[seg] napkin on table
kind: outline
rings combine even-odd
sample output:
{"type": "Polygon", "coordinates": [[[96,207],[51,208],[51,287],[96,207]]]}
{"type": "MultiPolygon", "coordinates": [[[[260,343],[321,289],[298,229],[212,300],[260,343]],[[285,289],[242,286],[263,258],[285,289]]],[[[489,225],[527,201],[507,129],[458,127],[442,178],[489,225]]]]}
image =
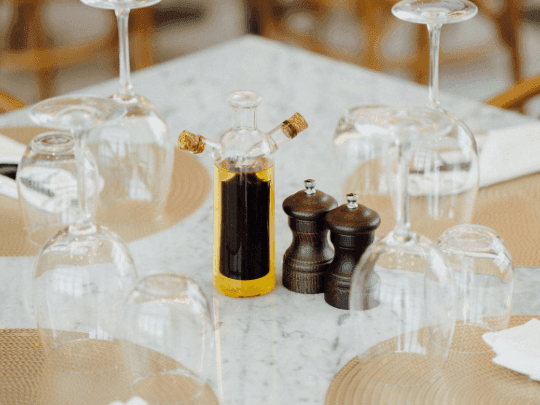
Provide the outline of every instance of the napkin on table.
{"type": "MultiPolygon", "coordinates": [[[[0,164],[19,164],[26,149],[26,146],[4,135],[0,134],[0,164]]],[[[16,199],[18,198],[18,194],[16,181],[6,176],[0,175],[0,194],[16,199]]]]}
{"type": "Polygon", "coordinates": [[[480,172],[480,188],[529,174],[540,171],[540,160],[538,156],[538,151],[540,151],[540,124],[529,124],[529,125],[490,131],[483,141],[480,150],[479,162],[480,172]]]}
{"type": "Polygon", "coordinates": [[[540,321],[534,318],[525,324],[498,332],[491,332],[487,333],[482,336],[483,340],[490,346],[497,355],[492,361],[497,364],[523,374],[527,374],[532,379],[540,381],[540,321]]]}

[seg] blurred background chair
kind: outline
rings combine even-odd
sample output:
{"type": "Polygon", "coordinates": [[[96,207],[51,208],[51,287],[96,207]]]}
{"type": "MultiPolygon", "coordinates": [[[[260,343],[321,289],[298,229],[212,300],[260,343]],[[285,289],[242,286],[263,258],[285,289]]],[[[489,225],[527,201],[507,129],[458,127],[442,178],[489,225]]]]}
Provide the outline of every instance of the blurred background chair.
{"type": "MultiPolygon", "coordinates": [[[[397,0],[163,0],[155,6],[132,11],[130,22],[132,70],[137,70],[232,39],[246,33],[256,34],[338,59],[426,84],[428,73],[428,50],[427,31],[424,26],[403,23],[392,16],[391,8],[397,0]]],[[[113,12],[93,9],[84,5],[78,0],[4,0],[0,5],[0,28],[4,29],[4,45],[0,51],[0,79],[3,88],[28,103],[117,77],[117,35],[113,12]]],[[[442,33],[441,54],[441,89],[480,100],[490,99],[505,89],[539,73],[540,59],[540,32],[535,28],[540,22],[540,0],[474,0],[480,10],[479,16],[463,24],[445,26],[442,33]]]]}
{"type": "MultiPolygon", "coordinates": [[[[64,38],[56,38],[51,34],[49,24],[53,16],[48,15],[47,8],[52,5],[73,7],[81,6],[80,13],[87,13],[95,19],[95,11],[84,5],[78,0],[9,0],[4,2],[11,15],[0,52],[0,66],[3,71],[30,73],[34,85],[35,99],[30,101],[38,101],[55,95],[55,80],[60,71],[102,57],[107,58],[104,67],[118,73],[118,40],[114,12],[106,10],[98,10],[105,18],[104,28],[101,33],[92,37],[86,37],[81,40],[71,40],[64,38]]],[[[130,18],[130,40],[132,71],[151,66],[159,61],[154,45],[157,27],[172,24],[179,20],[199,19],[204,15],[204,9],[193,4],[188,6],[169,5],[162,8],[154,7],[132,10],[130,18]]]]}
{"type": "Polygon", "coordinates": [[[21,101],[19,100],[14,96],[2,90],[0,90],[0,113],[3,113],[15,110],[23,107],[26,105],[21,101]]]}
{"type": "Polygon", "coordinates": [[[520,81],[509,89],[486,101],[486,104],[501,108],[515,110],[521,113],[526,103],[536,96],[540,95],[540,75],[531,79],[520,81]]]}
{"type": "MultiPolygon", "coordinates": [[[[412,27],[413,34],[409,37],[413,46],[407,55],[392,59],[388,57],[383,41],[388,36],[389,30],[395,29],[395,20],[391,13],[391,8],[399,0],[247,0],[249,28],[251,33],[296,44],[312,51],[351,61],[375,70],[390,70],[401,69],[407,72],[411,78],[420,83],[426,83],[428,75],[429,50],[428,46],[427,29],[420,24],[412,27]],[[365,32],[365,44],[360,52],[352,54],[334,49],[324,38],[324,27],[332,12],[343,12],[355,19],[362,27],[365,32]]],[[[523,19],[524,8],[521,0],[477,0],[477,4],[481,13],[494,25],[501,40],[508,49],[511,58],[513,81],[522,79],[521,55],[522,49],[519,39],[519,33],[523,19]]],[[[461,49],[457,52],[445,53],[444,46],[441,50],[441,62],[455,61],[460,57],[465,58],[485,45],[480,43],[472,49],[461,49]]]]}
{"type": "Polygon", "coordinates": [[[58,45],[48,31],[45,22],[44,14],[45,6],[52,0],[10,0],[8,3],[11,9],[11,19],[0,55],[0,65],[3,69],[13,72],[30,72],[34,77],[35,91],[39,100],[53,96],[54,90],[54,82],[59,70],[71,65],[77,64],[95,58],[97,53],[106,51],[112,58],[114,54],[114,33],[112,28],[107,30],[103,35],[96,39],[72,44],[58,45]]]}

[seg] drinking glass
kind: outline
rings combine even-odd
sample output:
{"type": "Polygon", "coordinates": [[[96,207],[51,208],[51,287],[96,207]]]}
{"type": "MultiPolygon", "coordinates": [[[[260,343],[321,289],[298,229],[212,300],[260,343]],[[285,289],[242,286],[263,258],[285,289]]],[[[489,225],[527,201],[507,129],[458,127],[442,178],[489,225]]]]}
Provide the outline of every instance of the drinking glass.
{"type": "Polygon", "coordinates": [[[165,205],[172,174],[174,158],[174,143],[164,119],[151,102],[133,91],[130,76],[128,21],[130,9],[154,5],[161,0],[81,0],[84,4],[94,7],[114,10],[117,18],[119,36],[120,88],[111,98],[126,106],[127,112],[123,119],[107,125],[102,129],[89,133],[88,146],[95,156],[100,174],[105,180],[105,185],[100,194],[100,203],[98,207],[98,221],[114,226],[114,222],[119,224],[156,220],[161,216],[165,205]]]}
{"type": "Polygon", "coordinates": [[[89,97],[57,97],[40,102],[31,109],[31,117],[36,124],[48,127],[72,131],[77,171],[78,208],[75,220],[50,238],[43,247],[35,262],[32,286],[32,292],[39,333],[50,363],[56,370],[79,375],[117,372],[121,359],[118,341],[118,329],[122,304],[137,278],[132,258],[127,247],[119,237],[106,228],[94,223],[87,202],[88,187],[84,165],[85,136],[89,129],[109,121],[121,118],[125,113],[125,108],[114,100],[89,97]]]}
{"type": "Polygon", "coordinates": [[[363,109],[356,119],[357,127],[378,127],[379,132],[386,132],[394,141],[393,163],[388,173],[391,192],[396,203],[396,223],[394,229],[383,238],[369,246],[353,273],[349,306],[352,312],[359,358],[371,381],[400,387],[424,384],[437,378],[447,357],[455,321],[454,290],[451,271],[444,256],[430,239],[411,230],[408,211],[408,188],[410,146],[429,137],[440,138],[453,129],[453,123],[444,114],[426,107],[410,108],[379,108],[363,109]]]}
{"type": "Polygon", "coordinates": [[[472,352],[491,351],[490,347],[484,343],[481,337],[485,332],[499,331],[507,328],[511,314],[514,274],[511,256],[503,241],[495,231],[487,227],[478,225],[460,225],[448,229],[442,234],[437,242],[440,249],[447,257],[453,273],[456,291],[456,325],[451,350],[463,352],[472,352]]]}
{"type": "MultiPolygon", "coordinates": [[[[75,159],[73,138],[68,132],[53,131],[40,134],[34,138],[26,149],[23,155],[17,171],[17,183],[19,195],[19,203],[24,225],[30,241],[36,245],[43,246],[48,239],[62,228],[74,222],[78,208],[77,176],[77,167],[75,159]]],[[[94,217],[95,215],[99,183],[96,165],[92,155],[86,149],[85,158],[85,168],[88,187],[86,194],[88,211],[94,217]]]]}
{"type": "Polygon", "coordinates": [[[343,176],[343,196],[354,192],[358,197],[358,202],[368,207],[375,209],[382,219],[381,226],[374,232],[379,238],[385,235],[393,228],[393,209],[387,184],[386,174],[389,156],[392,146],[391,140],[383,128],[373,125],[355,126],[356,120],[364,114],[365,110],[384,106],[368,105],[366,106],[357,106],[346,110],[340,118],[333,137],[333,150],[335,158],[340,162],[340,172],[343,176]]]}
{"type": "Polygon", "coordinates": [[[427,25],[430,45],[430,69],[427,106],[444,114],[455,124],[453,130],[445,136],[444,142],[433,138],[426,139],[411,149],[411,174],[409,192],[411,200],[411,219],[414,227],[424,230],[436,229],[434,237],[438,237],[444,229],[454,225],[471,222],[475,200],[478,190],[479,175],[478,154],[474,136],[467,126],[458,118],[449,112],[442,109],[439,98],[439,57],[440,33],[443,24],[453,23],[465,21],[475,16],[478,10],[474,4],[466,0],[403,0],[393,6],[392,13],[398,18],[404,21],[427,25]]]}
{"type": "Polygon", "coordinates": [[[211,362],[214,337],[214,330],[208,301],[197,283],[190,279],[179,275],[169,274],[157,274],[142,279],[129,295],[124,306],[122,322],[123,350],[130,383],[131,394],[142,398],[149,404],[183,404],[214,403],[215,398],[207,384],[211,362]]]}

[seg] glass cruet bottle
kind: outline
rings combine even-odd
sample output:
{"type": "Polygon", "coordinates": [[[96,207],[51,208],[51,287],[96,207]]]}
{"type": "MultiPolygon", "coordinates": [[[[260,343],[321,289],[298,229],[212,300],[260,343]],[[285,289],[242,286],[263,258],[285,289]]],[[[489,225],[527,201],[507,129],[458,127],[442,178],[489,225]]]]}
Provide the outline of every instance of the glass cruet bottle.
{"type": "Polygon", "coordinates": [[[256,119],[256,110],[262,99],[258,93],[251,91],[234,91],[227,96],[227,102],[233,109],[232,127],[221,136],[219,143],[185,131],[179,136],[178,145],[180,149],[207,156],[214,160],[214,237],[213,280],[215,288],[224,295],[234,297],[251,297],[267,294],[275,287],[274,203],[274,152],[285,143],[292,139],[300,132],[307,128],[307,123],[298,112],[268,133],[264,133],[257,128],[256,119]]]}

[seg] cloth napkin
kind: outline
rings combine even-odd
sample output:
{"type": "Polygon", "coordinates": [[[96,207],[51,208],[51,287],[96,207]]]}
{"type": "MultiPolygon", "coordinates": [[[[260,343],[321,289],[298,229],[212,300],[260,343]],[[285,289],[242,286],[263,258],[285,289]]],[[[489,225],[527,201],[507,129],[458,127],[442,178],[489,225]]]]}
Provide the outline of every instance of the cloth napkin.
{"type": "MultiPolygon", "coordinates": [[[[4,135],[0,134],[0,164],[19,164],[26,149],[26,146],[4,135]]],[[[0,194],[16,199],[18,198],[18,194],[16,182],[12,179],[6,176],[0,175],[0,194]]]]}
{"type": "Polygon", "coordinates": [[[490,131],[483,141],[478,142],[481,144],[479,160],[480,174],[480,187],[483,187],[540,171],[540,160],[537,153],[540,149],[540,124],[529,124],[529,125],[490,131]]]}
{"type": "Polygon", "coordinates": [[[487,333],[482,336],[483,340],[490,346],[497,355],[492,361],[497,364],[523,374],[527,374],[531,379],[540,381],[540,321],[536,319],[532,319],[528,322],[519,326],[498,332],[491,332],[487,333]]]}

